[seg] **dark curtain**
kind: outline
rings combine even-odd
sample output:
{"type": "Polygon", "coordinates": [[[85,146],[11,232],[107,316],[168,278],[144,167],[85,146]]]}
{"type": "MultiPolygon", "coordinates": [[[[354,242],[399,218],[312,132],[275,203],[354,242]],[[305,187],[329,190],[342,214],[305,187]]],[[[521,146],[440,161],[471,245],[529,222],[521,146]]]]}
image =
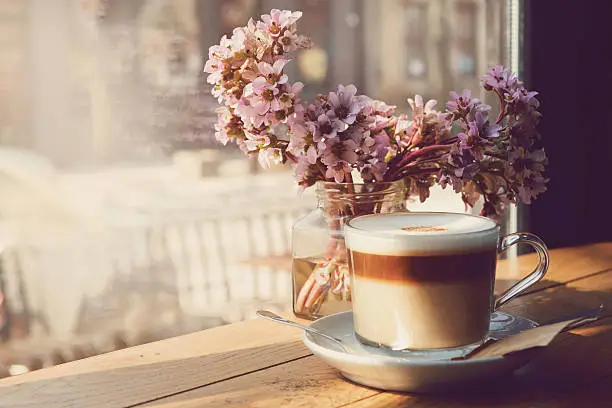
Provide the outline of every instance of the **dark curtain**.
{"type": "Polygon", "coordinates": [[[612,241],[612,64],[610,54],[612,47],[612,23],[610,19],[610,4],[606,1],[557,1],[525,0],[525,78],[528,86],[540,92],[543,116],[540,129],[550,162],[548,173],[550,180],[547,192],[526,208],[530,230],[539,235],[552,247],[577,245],[601,241],[612,241]]]}

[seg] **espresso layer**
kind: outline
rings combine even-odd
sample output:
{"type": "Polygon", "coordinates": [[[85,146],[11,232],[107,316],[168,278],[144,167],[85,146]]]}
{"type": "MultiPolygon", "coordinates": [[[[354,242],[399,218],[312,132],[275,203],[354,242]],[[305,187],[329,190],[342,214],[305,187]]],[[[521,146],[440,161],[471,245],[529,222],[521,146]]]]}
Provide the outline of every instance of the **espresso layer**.
{"type": "Polygon", "coordinates": [[[355,278],[375,279],[376,280],[420,283],[429,282],[455,282],[481,280],[493,282],[497,256],[496,250],[490,250],[466,253],[429,256],[410,256],[378,255],[349,250],[349,259],[355,278]]]}

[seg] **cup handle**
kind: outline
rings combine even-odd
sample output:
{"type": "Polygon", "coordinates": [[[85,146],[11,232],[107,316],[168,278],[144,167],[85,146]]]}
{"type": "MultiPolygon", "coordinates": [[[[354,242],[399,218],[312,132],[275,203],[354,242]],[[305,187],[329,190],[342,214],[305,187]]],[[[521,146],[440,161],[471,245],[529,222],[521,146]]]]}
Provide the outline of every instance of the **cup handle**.
{"type": "Polygon", "coordinates": [[[504,251],[514,244],[523,243],[529,244],[534,248],[538,255],[538,264],[533,272],[528,275],[503,293],[495,300],[494,308],[495,310],[515,297],[519,294],[524,291],[543,278],[549,268],[550,259],[547,247],[543,241],[534,234],[521,232],[507,235],[500,240],[498,247],[498,254],[504,251]]]}

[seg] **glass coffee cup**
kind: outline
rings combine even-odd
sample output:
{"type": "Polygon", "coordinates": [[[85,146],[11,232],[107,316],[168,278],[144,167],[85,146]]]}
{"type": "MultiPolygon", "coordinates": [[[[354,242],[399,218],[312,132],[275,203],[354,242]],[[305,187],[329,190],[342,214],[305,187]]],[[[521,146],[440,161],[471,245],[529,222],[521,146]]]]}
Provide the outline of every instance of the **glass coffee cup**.
{"type": "Polygon", "coordinates": [[[548,270],[549,256],[545,243],[536,236],[528,233],[516,233],[501,237],[498,225],[488,218],[465,214],[445,213],[407,213],[368,215],[354,218],[346,224],[345,231],[351,273],[352,303],[355,333],[361,342],[374,346],[393,349],[428,350],[450,349],[480,344],[487,338],[492,312],[541,279],[548,270]],[[538,265],[534,271],[498,297],[494,297],[495,272],[498,254],[516,243],[527,243],[535,249],[539,257],[538,265]]]}

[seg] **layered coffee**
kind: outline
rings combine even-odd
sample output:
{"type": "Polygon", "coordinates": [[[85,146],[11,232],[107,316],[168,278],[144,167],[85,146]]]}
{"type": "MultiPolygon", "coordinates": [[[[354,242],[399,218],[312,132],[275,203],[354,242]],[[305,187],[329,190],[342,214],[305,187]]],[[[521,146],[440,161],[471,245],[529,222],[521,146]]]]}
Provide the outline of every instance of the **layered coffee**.
{"type": "Polygon", "coordinates": [[[433,349],[459,347],[479,342],[487,335],[493,302],[493,290],[497,252],[498,228],[494,222],[485,218],[452,213],[404,213],[360,217],[350,221],[345,229],[352,275],[352,283],[354,322],[356,334],[366,343],[397,349],[433,349]]]}

